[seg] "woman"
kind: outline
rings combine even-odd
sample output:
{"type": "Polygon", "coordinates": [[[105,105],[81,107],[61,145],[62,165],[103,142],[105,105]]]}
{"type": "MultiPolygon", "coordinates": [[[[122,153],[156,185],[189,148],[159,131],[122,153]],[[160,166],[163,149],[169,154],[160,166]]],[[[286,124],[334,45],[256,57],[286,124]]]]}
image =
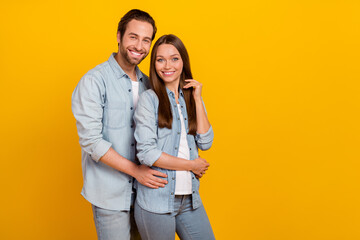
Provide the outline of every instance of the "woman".
{"type": "Polygon", "coordinates": [[[210,149],[213,139],[213,130],[208,120],[201,96],[202,85],[192,78],[188,54],[185,47],[179,38],[173,35],[164,35],[157,40],[152,50],[150,68],[150,82],[152,89],[145,92],[140,97],[134,117],[136,126],[135,137],[137,142],[138,158],[141,163],[167,174],[168,183],[165,187],[154,189],[138,184],[137,189],[137,197],[135,205],[135,219],[140,233],[143,240],[149,239],[164,240],[175,239],[175,231],[181,239],[215,239],[211,226],[199,195],[199,179],[205,172],[209,165],[206,161],[198,156],[198,148],[205,150],[210,149]]]}

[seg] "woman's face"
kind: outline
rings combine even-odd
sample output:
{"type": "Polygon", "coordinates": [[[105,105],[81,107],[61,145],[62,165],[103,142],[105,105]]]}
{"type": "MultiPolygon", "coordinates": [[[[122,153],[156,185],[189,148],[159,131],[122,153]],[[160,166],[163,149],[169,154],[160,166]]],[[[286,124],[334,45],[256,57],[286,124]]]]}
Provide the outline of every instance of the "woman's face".
{"type": "Polygon", "coordinates": [[[160,78],[163,80],[166,86],[173,85],[176,87],[176,83],[178,86],[183,67],[183,62],[179,52],[173,45],[169,44],[161,44],[157,49],[155,65],[155,69],[160,78]]]}

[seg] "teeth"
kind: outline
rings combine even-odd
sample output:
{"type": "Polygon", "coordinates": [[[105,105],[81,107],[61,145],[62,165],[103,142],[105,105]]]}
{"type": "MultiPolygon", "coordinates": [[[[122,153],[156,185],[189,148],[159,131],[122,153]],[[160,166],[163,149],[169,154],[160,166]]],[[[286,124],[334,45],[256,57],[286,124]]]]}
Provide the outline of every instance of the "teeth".
{"type": "Polygon", "coordinates": [[[165,75],[170,75],[174,73],[175,72],[164,72],[165,75]]]}
{"type": "Polygon", "coordinates": [[[129,51],[133,54],[139,56],[142,54],[138,53],[137,53],[133,51],[129,51]]]}

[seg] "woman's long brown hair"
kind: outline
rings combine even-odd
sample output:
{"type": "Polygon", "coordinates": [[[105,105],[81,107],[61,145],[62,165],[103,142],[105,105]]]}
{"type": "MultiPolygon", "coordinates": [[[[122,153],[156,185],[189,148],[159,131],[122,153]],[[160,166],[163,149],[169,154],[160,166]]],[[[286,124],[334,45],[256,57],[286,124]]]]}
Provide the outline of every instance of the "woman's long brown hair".
{"type": "Polygon", "coordinates": [[[179,87],[183,92],[187,110],[188,118],[189,134],[195,135],[197,130],[196,117],[196,110],[195,101],[192,92],[194,88],[185,89],[182,87],[186,84],[185,79],[193,79],[191,71],[189,58],[188,53],[184,45],[180,39],[174,35],[170,34],[168,35],[164,35],[157,40],[153,47],[151,55],[150,70],[150,81],[151,87],[154,91],[158,97],[159,101],[158,114],[158,125],[161,129],[165,127],[171,129],[172,125],[173,118],[170,103],[164,82],[159,76],[156,71],[155,67],[156,59],[156,55],[158,48],[161,44],[170,44],[174,46],[179,52],[183,63],[183,68],[182,72],[180,76],[180,80],[179,87]]]}

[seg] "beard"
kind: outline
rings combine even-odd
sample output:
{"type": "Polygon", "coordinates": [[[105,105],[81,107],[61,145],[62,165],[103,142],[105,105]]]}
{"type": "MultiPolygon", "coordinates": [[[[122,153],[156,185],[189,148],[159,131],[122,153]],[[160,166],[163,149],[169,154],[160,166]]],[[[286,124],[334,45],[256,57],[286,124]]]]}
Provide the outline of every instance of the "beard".
{"type": "MultiPolygon", "coordinates": [[[[138,59],[136,59],[132,58],[129,54],[131,54],[127,51],[128,50],[124,48],[122,44],[120,44],[119,50],[121,55],[129,64],[134,65],[138,65],[147,55],[148,54],[144,54],[142,58],[138,59]]],[[[144,53],[144,51],[141,51],[141,53],[144,53]]]]}

